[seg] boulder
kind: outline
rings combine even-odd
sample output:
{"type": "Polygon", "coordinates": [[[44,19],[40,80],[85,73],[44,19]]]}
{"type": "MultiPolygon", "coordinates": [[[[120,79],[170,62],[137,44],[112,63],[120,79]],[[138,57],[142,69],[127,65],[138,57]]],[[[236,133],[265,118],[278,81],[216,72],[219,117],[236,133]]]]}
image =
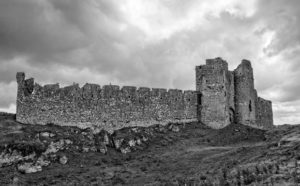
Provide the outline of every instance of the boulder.
{"type": "Polygon", "coordinates": [[[105,154],[107,153],[107,145],[106,147],[105,143],[100,143],[100,144],[96,146],[98,147],[96,147],[98,152],[102,152],[100,153],[105,154]]]}
{"type": "Polygon", "coordinates": [[[132,151],[131,150],[129,147],[121,147],[120,149],[121,153],[126,154],[132,151]]]}
{"type": "Polygon", "coordinates": [[[38,135],[40,135],[40,137],[48,137],[49,138],[50,137],[51,138],[55,136],[55,134],[48,132],[42,132],[38,135]]]}
{"type": "Polygon", "coordinates": [[[27,174],[32,173],[33,173],[37,172],[42,171],[42,166],[34,164],[31,162],[23,162],[25,163],[18,164],[17,168],[19,172],[27,174]]]}
{"type": "Polygon", "coordinates": [[[119,138],[120,139],[116,138],[114,139],[113,140],[114,146],[117,150],[118,149],[121,147],[122,143],[124,140],[125,139],[119,138]]]}
{"type": "Polygon", "coordinates": [[[170,124],[168,127],[169,130],[173,132],[179,132],[180,130],[179,126],[174,124],[170,124]]]}
{"type": "Polygon", "coordinates": [[[51,142],[44,154],[46,155],[51,153],[55,153],[64,148],[65,142],[63,139],[58,140],[60,141],[55,142],[51,142]]]}
{"type": "Polygon", "coordinates": [[[36,157],[36,153],[33,152],[33,153],[26,156],[23,156],[22,153],[16,150],[14,150],[10,153],[11,152],[2,152],[0,155],[0,168],[2,167],[9,166],[15,163],[26,160],[31,160],[35,158],[36,157]]]}
{"type": "Polygon", "coordinates": [[[51,162],[44,157],[46,156],[41,156],[37,159],[36,164],[42,166],[43,167],[44,166],[48,166],[51,162]]]}
{"type": "Polygon", "coordinates": [[[65,165],[68,161],[68,157],[67,159],[66,155],[62,155],[61,157],[60,155],[59,162],[60,164],[65,165]]]}

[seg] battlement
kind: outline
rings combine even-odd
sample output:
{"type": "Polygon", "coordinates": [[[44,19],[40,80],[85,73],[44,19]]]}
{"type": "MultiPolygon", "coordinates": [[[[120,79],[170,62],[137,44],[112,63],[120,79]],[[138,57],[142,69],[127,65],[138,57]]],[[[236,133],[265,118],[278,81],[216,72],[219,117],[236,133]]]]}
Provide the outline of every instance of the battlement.
{"type": "Polygon", "coordinates": [[[246,59],[245,60],[244,58],[239,66],[246,67],[244,68],[252,69],[252,66],[250,61],[246,59]]]}
{"type": "Polygon", "coordinates": [[[176,97],[175,100],[182,98],[189,95],[191,95],[196,91],[188,90],[171,89],[155,88],[141,87],[129,86],[125,86],[121,87],[117,85],[103,85],[102,89],[101,86],[97,84],[86,83],[81,87],[76,82],[75,84],[63,87],[60,87],[59,83],[51,84],[47,84],[42,86],[37,83],[34,83],[34,78],[25,79],[24,80],[19,83],[24,98],[32,96],[55,97],[59,99],[70,98],[74,98],[74,96],[80,97],[83,99],[114,99],[141,100],[152,99],[163,100],[163,102],[168,102],[167,99],[176,97]]]}
{"type": "Polygon", "coordinates": [[[166,124],[170,122],[179,122],[196,121],[196,114],[197,104],[195,91],[186,91],[175,89],[149,88],[145,87],[125,86],[121,87],[116,85],[101,85],[87,83],[81,87],[77,84],[64,87],[60,87],[58,83],[54,84],[49,84],[42,86],[34,82],[34,78],[25,79],[25,73],[18,73],[17,76],[18,81],[17,120],[24,123],[41,124],[53,123],[61,125],[78,125],[82,127],[92,127],[92,125],[105,128],[107,130],[113,130],[127,126],[145,126],[158,123],[162,124],[166,124]]]}
{"type": "Polygon", "coordinates": [[[110,85],[101,85],[87,83],[81,87],[75,83],[69,86],[60,87],[58,83],[54,84],[41,85],[34,82],[33,78],[25,79],[25,73],[21,72],[17,73],[16,77],[18,85],[17,102],[17,112],[16,117],[17,121],[24,123],[37,124],[44,124],[53,123],[59,125],[71,125],[83,128],[101,128],[110,131],[124,127],[133,126],[147,126],[155,124],[163,124],[183,122],[199,121],[213,128],[222,128],[230,124],[235,122],[259,128],[269,128],[273,126],[272,103],[257,96],[254,86],[253,70],[250,61],[246,60],[242,60],[241,64],[233,71],[228,71],[228,63],[220,57],[213,59],[207,59],[205,65],[196,66],[196,90],[186,90],[142,87],[110,85]]]}
{"type": "Polygon", "coordinates": [[[218,69],[218,68],[221,69],[228,69],[228,63],[226,61],[219,57],[212,59],[207,59],[206,62],[206,66],[210,66],[210,67],[218,69]]]}
{"type": "Polygon", "coordinates": [[[213,59],[206,59],[206,65],[196,67],[196,90],[200,92],[202,96],[201,105],[201,109],[199,109],[200,114],[200,120],[204,123],[214,128],[222,128],[227,125],[231,123],[232,117],[230,114],[229,110],[233,110],[231,109],[234,108],[234,81],[232,73],[228,69],[228,63],[224,60],[220,58],[213,59]]]}

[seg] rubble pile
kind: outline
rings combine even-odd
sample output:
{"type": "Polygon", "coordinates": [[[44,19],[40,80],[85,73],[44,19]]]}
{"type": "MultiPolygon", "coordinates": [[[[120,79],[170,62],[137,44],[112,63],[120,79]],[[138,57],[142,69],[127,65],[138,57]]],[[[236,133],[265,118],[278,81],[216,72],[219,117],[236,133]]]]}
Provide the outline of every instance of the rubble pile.
{"type": "Polygon", "coordinates": [[[49,128],[54,127],[53,125],[49,125],[39,131],[31,131],[30,135],[21,141],[13,141],[7,144],[1,144],[0,149],[0,167],[15,165],[20,172],[25,173],[32,173],[41,171],[52,162],[58,162],[64,165],[68,163],[68,157],[60,152],[69,151],[76,151],[85,153],[90,152],[98,152],[103,154],[107,153],[108,149],[113,149],[124,154],[134,151],[143,149],[148,146],[148,141],[155,137],[158,133],[179,132],[184,125],[180,124],[170,124],[165,126],[159,125],[155,125],[148,127],[129,127],[114,131],[112,134],[104,130],[97,133],[90,129],[81,129],[74,127],[63,127],[55,126],[56,129],[61,129],[59,130],[54,130],[50,131],[49,128]]]}

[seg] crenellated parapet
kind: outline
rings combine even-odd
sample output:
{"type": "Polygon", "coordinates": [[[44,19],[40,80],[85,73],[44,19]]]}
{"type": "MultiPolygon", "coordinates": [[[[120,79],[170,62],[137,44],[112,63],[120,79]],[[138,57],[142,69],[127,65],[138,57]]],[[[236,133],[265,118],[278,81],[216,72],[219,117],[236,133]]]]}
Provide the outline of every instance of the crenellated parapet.
{"type": "Polygon", "coordinates": [[[18,92],[17,93],[17,110],[16,117],[18,122],[33,124],[46,124],[51,123],[59,125],[69,125],[84,128],[88,127],[93,128],[102,128],[110,131],[121,128],[131,126],[147,126],[155,124],[181,123],[194,121],[198,121],[216,129],[222,128],[232,123],[238,123],[265,129],[272,128],[273,122],[272,102],[259,97],[258,96],[254,86],[253,69],[249,60],[242,60],[241,64],[233,71],[228,70],[228,63],[220,57],[214,59],[207,59],[205,65],[196,66],[196,91],[192,90],[186,90],[154,88],[128,86],[106,85],[102,86],[88,83],[81,87],[77,84],[64,87],[60,87],[59,84],[50,84],[42,86],[34,82],[33,78],[25,79],[25,73],[21,72],[17,73],[18,92]]]}
{"type": "Polygon", "coordinates": [[[120,87],[116,85],[106,85],[102,86],[95,84],[86,84],[81,87],[77,84],[64,87],[60,87],[59,84],[50,84],[42,86],[34,82],[33,78],[25,79],[25,73],[17,73],[18,88],[17,111],[17,121],[24,123],[39,124],[43,124],[52,123],[60,125],[73,125],[83,127],[91,127],[104,128],[107,130],[112,130],[128,126],[146,126],[154,124],[166,124],[170,122],[180,122],[197,121],[196,114],[197,106],[196,95],[195,91],[184,91],[176,89],[163,89],[142,87],[138,88],[133,86],[126,86],[120,87]]]}

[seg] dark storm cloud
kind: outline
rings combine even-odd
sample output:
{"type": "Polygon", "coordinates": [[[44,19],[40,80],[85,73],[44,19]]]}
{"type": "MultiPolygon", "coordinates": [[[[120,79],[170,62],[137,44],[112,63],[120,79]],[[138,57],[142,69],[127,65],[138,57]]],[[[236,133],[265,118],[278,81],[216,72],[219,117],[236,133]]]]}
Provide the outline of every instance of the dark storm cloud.
{"type": "Polygon", "coordinates": [[[59,82],[63,85],[79,82],[81,84],[88,82],[98,83],[102,85],[110,83],[114,84],[187,89],[194,89],[194,66],[205,63],[205,58],[222,57],[228,61],[231,71],[244,58],[251,60],[254,68],[255,76],[255,83],[259,93],[267,98],[274,100],[276,113],[285,108],[281,103],[288,102],[291,113],[300,110],[296,103],[300,98],[298,94],[299,87],[298,80],[300,76],[299,63],[300,54],[299,41],[300,36],[299,25],[299,1],[268,0],[260,1],[251,0],[244,2],[237,0],[196,1],[164,0],[143,1],[137,0],[125,0],[121,2],[116,0],[25,0],[1,0],[0,8],[0,95],[6,98],[0,100],[0,107],[8,107],[15,102],[16,85],[15,80],[15,72],[24,70],[28,76],[35,77],[39,83],[50,83],[59,82]],[[289,102],[295,100],[295,106],[289,102]]]}
{"type": "Polygon", "coordinates": [[[38,60],[46,59],[50,58],[57,53],[63,53],[79,47],[84,43],[85,37],[81,31],[68,22],[64,20],[58,11],[53,6],[49,1],[41,1],[37,2],[33,0],[24,1],[20,0],[5,0],[0,2],[0,23],[1,27],[0,36],[0,41],[1,57],[12,58],[18,55],[22,55],[29,56],[38,60]]]}
{"type": "MultiPolygon", "coordinates": [[[[169,68],[176,65],[176,60],[172,55],[179,57],[184,62],[192,64],[198,63],[202,63],[204,59],[215,56],[215,50],[209,50],[210,44],[206,45],[206,41],[210,39],[214,44],[225,38],[216,37],[222,32],[222,22],[217,19],[211,21],[217,23],[215,29],[203,30],[199,28],[192,32],[185,29],[179,28],[184,31],[178,32],[159,42],[149,44],[144,40],[147,40],[147,35],[142,28],[124,21],[124,14],[117,5],[115,1],[94,1],[90,0],[86,1],[73,1],[45,0],[37,2],[32,0],[27,1],[15,0],[1,1],[0,20],[2,27],[0,38],[0,49],[2,61],[6,61],[17,56],[22,57],[24,61],[30,65],[38,66],[42,70],[43,68],[52,69],[54,64],[58,65],[57,68],[82,68],[86,67],[95,73],[107,74],[107,76],[117,77],[122,82],[140,84],[153,82],[152,86],[172,86],[173,79],[179,79],[178,77],[172,78],[172,73],[169,72],[169,68]],[[194,58],[190,59],[189,54],[192,54],[194,58]],[[138,80],[145,77],[145,80],[138,80]],[[122,27],[127,27],[123,31],[122,27]],[[182,54],[181,58],[178,54],[182,54]],[[161,79],[165,79],[164,83],[161,79]]],[[[179,16],[183,16],[187,14],[189,9],[197,1],[192,1],[189,3],[162,1],[164,3],[158,7],[169,9],[163,6],[170,7],[171,12],[169,16],[174,16],[167,20],[172,22],[179,16]]],[[[48,74],[33,74],[40,79],[45,79],[48,74]]],[[[12,76],[8,70],[5,74],[5,79],[9,80],[12,76]]],[[[231,43],[231,47],[240,40],[232,41],[227,39],[226,43],[231,43]]],[[[24,69],[21,65],[15,64],[15,69],[24,69]]],[[[219,51],[216,56],[224,54],[224,51],[219,51]]],[[[161,31],[164,35],[164,31],[170,29],[167,27],[161,31]]],[[[159,25],[154,24],[153,27],[159,29],[159,25]]],[[[223,50],[222,48],[217,46],[217,50],[223,50]]],[[[224,57],[231,57],[227,53],[224,57]]],[[[238,59],[239,55],[233,60],[238,59]]],[[[175,23],[175,29],[178,27],[175,23]]]]}
{"type": "MultiPolygon", "coordinates": [[[[16,70],[28,70],[24,64],[40,68],[41,72],[45,69],[53,69],[54,64],[58,68],[76,68],[91,67],[91,69],[97,69],[101,72],[111,73],[115,67],[122,59],[116,46],[126,42],[121,36],[121,32],[115,31],[119,23],[117,21],[123,19],[116,11],[116,7],[108,1],[73,1],[44,0],[37,2],[33,0],[24,1],[20,0],[5,0],[0,2],[0,62],[2,66],[0,76],[1,80],[8,82],[14,80],[14,74],[16,70]],[[10,63],[16,58],[21,58],[18,62],[10,63]]],[[[45,79],[48,74],[38,74],[37,78],[45,79]]],[[[48,72],[53,75],[54,72],[48,72]]]]}

